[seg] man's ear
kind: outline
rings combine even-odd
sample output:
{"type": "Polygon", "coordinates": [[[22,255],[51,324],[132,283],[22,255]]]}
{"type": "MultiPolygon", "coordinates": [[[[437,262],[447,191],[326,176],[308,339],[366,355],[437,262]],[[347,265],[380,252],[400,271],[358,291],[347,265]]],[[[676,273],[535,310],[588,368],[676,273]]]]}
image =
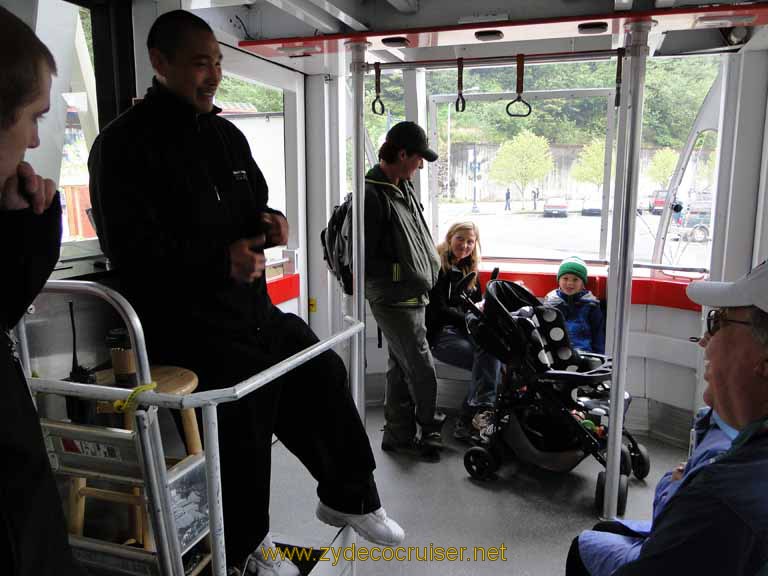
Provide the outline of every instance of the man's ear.
{"type": "Polygon", "coordinates": [[[158,76],[164,77],[167,75],[168,65],[168,61],[166,57],[159,49],[155,48],[151,48],[149,51],[149,56],[151,64],[153,68],[156,72],[158,76]]]}
{"type": "Polygon", "coordinates": [[[408,156],[407,153],[405,149],[401,149],[398,153],[398,157],[400,161],[404,161],[407,157],[408,156]]]}

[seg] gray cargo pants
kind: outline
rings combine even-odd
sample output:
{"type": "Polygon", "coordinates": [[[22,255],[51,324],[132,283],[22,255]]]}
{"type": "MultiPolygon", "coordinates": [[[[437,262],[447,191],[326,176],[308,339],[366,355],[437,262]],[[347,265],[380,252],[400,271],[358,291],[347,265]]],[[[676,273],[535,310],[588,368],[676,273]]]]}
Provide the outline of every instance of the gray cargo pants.
{"type": "Polygon", "coordinates": [[[385,395],[385,428],[399,440],[406,441],[415,435],[417,422],[421,427],[422,433],[439,432],[442,424],[435,419],[437,392],[437,383],[432,355],[426,338],[425,315],[425,306],[396,306],[370,303],[372,313],[388,344],[389,353],[385,395]]]}

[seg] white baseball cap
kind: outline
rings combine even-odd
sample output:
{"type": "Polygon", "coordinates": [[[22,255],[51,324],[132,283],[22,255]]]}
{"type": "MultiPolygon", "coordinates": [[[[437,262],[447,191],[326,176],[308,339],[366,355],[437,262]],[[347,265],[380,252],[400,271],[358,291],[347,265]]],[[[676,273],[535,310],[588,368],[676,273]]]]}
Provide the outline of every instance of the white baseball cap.
{"type": "Polygon", "coordinates": [[[768,261],[764,261],[738,280],[731,282],[700,281],[689,284],[686,290],[688,297],[693,301],[701,305],[716,308],[721,308],[754,306],[768,313],[768,261]]]}

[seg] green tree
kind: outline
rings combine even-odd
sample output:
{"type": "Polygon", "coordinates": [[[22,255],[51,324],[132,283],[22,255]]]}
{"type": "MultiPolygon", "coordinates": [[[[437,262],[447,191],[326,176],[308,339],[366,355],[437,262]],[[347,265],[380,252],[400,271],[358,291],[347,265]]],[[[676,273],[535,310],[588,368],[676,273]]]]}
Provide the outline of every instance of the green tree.
{"type": "Polygon", "coordinates": [[[241,79],[230,75],[223,75],[222,79],[217,91],[216,96],[217,100],[222,102],[237,103],[246,103],[254,105],[259,112],[283,112],[283,95],[281,90],[268,87],[241,79]]]}
{"type": "Polygon", "coordinates": [[[79,17],[82,27],[92,66],[94,65],[93,39],[92,34],[92,26],[90,10],[83,8],[79,8],[79,17]]]}
{"type": "Polygon", "coordinates": [[[678,152],[670,148],[664,148],[657,151],[654,155],[648,168],[647,175],[651,180],[660,189],[666,189],[678,161],[678,152]]]}
{"type": "Polygon", "coordinates": [[[520,195],[523,211],[525,207],[525,194],[528,187],[532,184],[541,181],[552,170],[554,165],[548,140],[526,129],[516,135],[511,141],[507,141],[502,144],[491,166],[490,177],[494,182],[506,186],[514,184],[520,195]]]}
{"type": "Polygon", "coordinates": [[[597,138],[595,138],[586,146],[582,150],[571,172],[574,179],[580,182],[594,184],[599,190],[603,183],[604,179],[605,145],[605,140],[597,138]]]}

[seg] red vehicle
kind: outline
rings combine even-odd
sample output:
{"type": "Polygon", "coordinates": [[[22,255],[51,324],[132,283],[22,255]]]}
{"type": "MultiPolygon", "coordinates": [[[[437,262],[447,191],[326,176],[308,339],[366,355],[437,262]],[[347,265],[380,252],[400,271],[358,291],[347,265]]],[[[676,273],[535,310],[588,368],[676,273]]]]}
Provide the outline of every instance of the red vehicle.
{"type": "Polygon", "coordinates": [[[568,204],[564,199],[557,197],[547,199],[544,205],[543,212],[543,217],[568,217],[568,204]]]}
{"type": "Polygon", "coordinates": [[[664,209],[666,201],[666,190],[657,190],[654,194],[653,199],[650,203],[649,207],[649,211],[654,215],[661,215],[664,209]]]}

